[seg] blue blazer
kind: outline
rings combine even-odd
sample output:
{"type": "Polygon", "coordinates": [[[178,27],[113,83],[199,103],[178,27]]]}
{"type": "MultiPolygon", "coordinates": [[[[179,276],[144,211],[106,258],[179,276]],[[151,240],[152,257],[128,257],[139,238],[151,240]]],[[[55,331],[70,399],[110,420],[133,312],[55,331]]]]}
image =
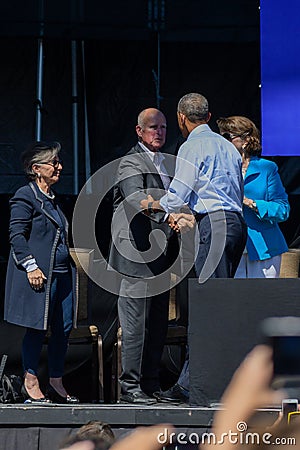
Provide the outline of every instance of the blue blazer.
{"type": "Polygon", "coordinates": [[[290,207],[288,201],[288,197],[282,184],[278,171],[278,167],[274,162],[258,157],[251,157],[244,181],[244,193],[245,197],[252,199],[256,202],[258,211],[257,213],[244,205],[243,209],[244,217],[248,227],[248,237],[246,246],[250,260],[264,260],[274,256],[279,255],[287,251],[288,249],[285,239],[277,223],[287,220],[290,211],[290,207]]]}
{"type": "MultiPolygon", "coordinates": [[[[21,326],[43,330],[47,329],[51,285],[54,261],[54,256],[58,241],[61,232],[60,227],[52,213],[43,202],[43,197],[35,182],[31,182],[17,190],[10,202],[11,215],[10,220],[10,236],[11,250],[8,263],[6,281],[5,298],[4,319],[11,323],[21,326]],[[32,257],[36,259],[38,265],[47,278],[46,286],[40,291],[34,291],[29,284],[26,271],[21,264],[32,257]]],[[[74,326],[76,326],[78,299],[75,266],[70,256],[70,262],[72,270],[73,286],[73,296],[74,326]]],[[[66,218],[64,218],[64,226],[67,235],[68,225],[66,218]]]]}

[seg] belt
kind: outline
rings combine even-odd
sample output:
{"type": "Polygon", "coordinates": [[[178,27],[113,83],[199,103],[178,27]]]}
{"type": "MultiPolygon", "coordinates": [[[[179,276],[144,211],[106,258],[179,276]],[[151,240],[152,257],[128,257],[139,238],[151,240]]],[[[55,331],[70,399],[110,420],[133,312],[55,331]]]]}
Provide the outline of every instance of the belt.
{"type": "MultiPolygon", "coordinates": [[[[212,214],[222,210],[217,210],[219,211],[214,211],[207,213],[195,213],[194,215],[196,222],[200,222],[203,218],[209,214],[212,214]]],[[[235,211],[223,210],[224,214],[228,213],[232,213],[236,214],[241,215],[241,213],[237,211],[235,211]]]]}

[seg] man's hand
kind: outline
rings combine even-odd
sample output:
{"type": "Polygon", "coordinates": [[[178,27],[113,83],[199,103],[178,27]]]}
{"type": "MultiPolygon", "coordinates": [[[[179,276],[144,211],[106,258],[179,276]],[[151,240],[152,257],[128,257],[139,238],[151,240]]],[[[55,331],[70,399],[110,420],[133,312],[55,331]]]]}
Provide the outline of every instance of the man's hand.
{"type": "Polygon", "coordinates": [[[183,213],[175,214],[175,216],[179,216],[176,219],[176,220],[180,230],[180,232],[184,233],[191,230],[193,228],[194,228],[196,222],[193,214],[183,213]]]}
{"type": "Polygon", "coordinates": [[[153,197],[150,194],[149,196],[148,194],[147,199],[145,199],[140,202],[140,206],[144,213],[144,214],[149,215],[151,214],[151,211],[149,211],[149,203],[151,203],[151,208],[153,212],[155,212],[160,211],[158,210],[164,211],[162,207],[160,205],[159,200],[157,200],[155,201],[153,197]]]}
{"type": "Polygon", "coordinates": [[[150,202],[154,202],[154,198],[150,195],[148,195],[146,199],[145,199],[140,202],[140,206],[145,214],[149,215],[148,207],[148,203],[150,202]]]}
{"type": "Polygon", "coordinates": [[[194,227],[195,223],[195,219],[194,215],[185,213],[179,213],[177,214],[173,213],[168,216],[168,220],[167,220],[169,225],[174,231],[183,233],[188,231],[194,227]]]}

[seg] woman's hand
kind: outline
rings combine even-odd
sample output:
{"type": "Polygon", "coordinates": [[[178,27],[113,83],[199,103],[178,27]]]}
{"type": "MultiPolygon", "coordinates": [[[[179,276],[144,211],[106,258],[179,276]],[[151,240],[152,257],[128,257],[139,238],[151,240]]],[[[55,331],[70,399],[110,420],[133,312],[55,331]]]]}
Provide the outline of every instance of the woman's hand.
{"type": "Polygon", "coordinates": [[[257,207],[255,201],[246,197],[244,197],[243,202],[243,204],[256,212],[257,212],[257,207]]]}
{"type": "Polygon", "coordinates": [[[37,291],[42,289],[44,283],[47,279],[45,275],[43,273],[39,268],[27,273],[28,280],[32,288],[37,291]]]}

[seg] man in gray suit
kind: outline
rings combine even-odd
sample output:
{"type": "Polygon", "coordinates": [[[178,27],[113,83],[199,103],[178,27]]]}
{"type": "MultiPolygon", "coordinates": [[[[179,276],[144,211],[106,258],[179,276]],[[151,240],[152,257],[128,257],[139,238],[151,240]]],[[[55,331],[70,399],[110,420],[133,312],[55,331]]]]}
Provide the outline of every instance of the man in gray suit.
{"type": "Polygon", "coordinates": [[[155,277],[170,267],[170,244],[173,238],[173,243],[176,247],[177,236],[167,223],[173,220],[162,212],[141,212],[139,202],[147,197],[147,192],[156,192],[156,196],[163,196],[171,183],[164,162],[164,156],[159,152],[166,140],[166,118],[162,112],[154,108],[148,108],[139,113],[136,131],[139,141],[121,160],[118,171],[117,183],[114,189],[114,211],[112,223],[112,242],[109,259],[110,267],[124,275],[121,285],[118,302],[118,311],[120,324],[122,331],[122,372],[119,380],[121,387],[121,402],[137,404],[150,404],[156,401],[151,395],[159,389],[159,367],[167,331],[168,319],[169,290],[153,296],[148,292],[147,278],[155,277]],[[164,244],[161,240],[162,231],[165,237],[164,244]]]}

